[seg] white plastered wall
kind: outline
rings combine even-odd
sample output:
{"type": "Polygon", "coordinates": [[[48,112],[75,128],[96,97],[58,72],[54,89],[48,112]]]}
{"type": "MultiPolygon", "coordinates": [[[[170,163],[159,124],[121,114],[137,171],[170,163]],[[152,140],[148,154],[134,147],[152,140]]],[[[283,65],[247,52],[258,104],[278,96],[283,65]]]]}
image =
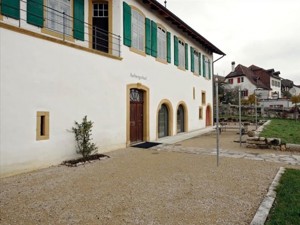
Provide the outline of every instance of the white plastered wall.
{"type": "MultiPolygon", "coordinates": [[[[75,120],[79,122],[85,115],[94,122],[93,135],[94,140],[101,153],[126,146],[126,111],[127,107],[126,88],[128,84],[140,83],[149,88],[149,120],[150,140],[154,141],[157,137],[157,114],[158,106],[161,100],[167,99],[171,102],[173,110],[173,134],[176,134],[176,110],[179,102],[183,101],[187,105],[188,117],[188,131],[205,128],[205,115],[206,105],[212,105],[212,81],[201,76],[195,76],[190,70],[190,51],[189,55],[189,71],[181,71],[174,64],[173,35],[184,37],[175,29],[167,25],[161,19],[150,13],[142,6],[134,2],[148,17],[158,23],[164,24],[167,30],[171,32],[171,48],[172,62],[168,64],[161,63],[151,56],[142,56],[131,51],[121,43],[121,49],[123,60],[116,60],[40,39],[5,29],[0,28],[0,75],[1,81],[0,104],[1,108],[0,121],[0,166],[1,176],[22,171],[30,170],[60,163],[64,160],[76,157],[74,135],[70,132],[75,120]],[[50,115],[50,140],[36,141],[36,115],[37,111],[48,111],[50,115]],[[206,104],[202,105],[201,94],[203,90],[206,94],[206,104]],[[203,106],[203,119],[199,119],[199,106],[203,106]],[[195,88],[195,99],[193,99],[193,88],[195,88]]],[[[121,3],[115,3],[114,13],[120,12],[120,16],[115,17],[114,32],[122,34],[122,24],[116,25],[122,16],[122,10],[121,3]]],[[[186,42],[207,55],[212,63],[212,55],[207,52],[191,40],[185,38],[186,42]]]]}

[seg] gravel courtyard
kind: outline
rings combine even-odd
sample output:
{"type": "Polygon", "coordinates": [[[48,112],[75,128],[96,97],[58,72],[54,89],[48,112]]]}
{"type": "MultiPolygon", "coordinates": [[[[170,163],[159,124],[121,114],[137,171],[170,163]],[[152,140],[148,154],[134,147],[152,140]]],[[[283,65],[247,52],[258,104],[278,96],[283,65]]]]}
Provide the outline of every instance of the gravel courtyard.
{"type": "Polygon", "coordinates": [[[60,166],[54,167],[16,176],[1,179],[0,196],[0,224],[131,224],[218,224],[249,224],[266,193],[281,164],[251,160],[228,158],[222,158],[220,166],[216,168],[216,161],[215,156],[201,155],[159,151],[133,148],[128,148],[108,153],[112,158],[98,161],[75,168],[60,166]]]}

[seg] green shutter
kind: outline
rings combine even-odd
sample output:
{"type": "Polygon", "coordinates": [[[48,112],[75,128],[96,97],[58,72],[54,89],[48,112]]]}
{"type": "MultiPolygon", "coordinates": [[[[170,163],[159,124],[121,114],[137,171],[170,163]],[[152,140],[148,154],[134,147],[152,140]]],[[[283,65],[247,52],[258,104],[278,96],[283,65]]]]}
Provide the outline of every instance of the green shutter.
{"type": "Polygon", "coordinates": [[[189,44],[185,43],[185,68],[187,71],[189,66],[188,65],[188,45],[189,44]]]}
{"type": "Polygon", "coordinates": [[[174,63],[177,67],[179,65],[178,56],[178,39],[174,34],[174,63]]]}
{"type": "Polygon", "coordinates": [[[191,71],[194,72],[194,51],[193,47],[190,47],[190,50],[191,54],[190,52],[191,60],[191,71]]]}
{"type": "Polygon", "coordinates": [[[123,41],[125,46],[131,47],[131,7],[125,2],[123,2],[123,41]]]}
{"type": "Polygon", "coordinates": [[[43,27],[44,18],[43,13],[43,0],[27,0],[27,23],[40,27],[43,27]]]}
{"type": "Polygon", "coordinates": [[[73,32],[74,38],[79,40],[84,41],[84,0],[74,0],[74,34],[73,32]]]}
{"type": "Polygon", "coordinates": [[[167,32],[167,62],[170,63],[171,63],[171,36],[170,32],[167,32]]]}
{"type": "Polygon", "coordinates": [[[205,57],[206,56],[202,55],[202,59],[203,69],[203,77],[206,77],[205,62],[205,57]]]}
{"type": "Polygon", "coordinates": [[[153,57],[157,57],[157,24],[153,21],[151,21],[151,54],[153,57]]]}
{"type": "Polygon", "coordinates": [[[211,78],[211,64],[209,59],[208,61],[208,74],[210,80],[211,78]]]}
{"type": "Polygon", "coordinates": [[[199,71],[199,75],[201,75],[201,53],[199,53],[198,59],[199,71]]]}
{"type": "Polygon", "coordinates": [[[145,19],[145,24],[146,28],[145,33],[146,31],[146,54],[151,55],[151,23],[150,19],[146,18],[145,19]]]}
{"type": "Polygon", "coordinates": [[[1,7],[1,14],[6,16],[9,17],[19,20],[20,18],[20,0],[2,0],[1,7]]]}

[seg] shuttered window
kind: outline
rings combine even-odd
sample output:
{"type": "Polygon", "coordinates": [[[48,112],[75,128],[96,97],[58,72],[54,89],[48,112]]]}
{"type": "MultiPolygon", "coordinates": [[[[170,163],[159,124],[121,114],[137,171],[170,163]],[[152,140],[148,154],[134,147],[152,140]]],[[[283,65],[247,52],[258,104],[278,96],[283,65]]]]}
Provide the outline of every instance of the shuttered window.
{"type": "Polygon", "coordinates": [[[195,63],[194,62],[195,66],[194,70],[195,72],[193,73],[198,74],[199,74],[199,67],[201,67],[201,65],[199,65],[199,53],[198,52],[194,50],[193,54],[193,58],[195,63]]]}
{"type": "Polygon", "coordinates": [[[151,54],[153,57],[157,57],[157,47],[158,49],[157,43],[158,45],[157,40],[157,24],[153,21],[151,21],[151,54]]]}
{"type": "Polygon", "coordinates": [[[171,63],[171,36],[170,32],[167,32],[167,62],[170,63],[171,63]]]}
{"type": "Polygon", "coordinates": [[[46,26],[48,29],[69,35],[72,35],[72,24],[71,11],[71,7],[70,0],[47,0],[47,6],[45,22],[46,22],[46,26]]]}
{"type": "Polygon", "coordinates": [[[43,1],[44,0],[27,0],[27,23],[40,27],[43,27],[44,18],[43,1]]]}
{"type": "Polygon", "coordinates": [[[185,69],[188,70],[188,45],[189,44],[185,43],[185,69]]]}
{"type": "Polygon", "coordinates": [[[209,59],[207,60],[208,62],[207,61],[208,72],[208,78],[211,79],[211,63],[209,59]]]}
{"type": "Polygon", "coordinates": [[[74,34],[73,34],[75,39],[81,40],[84,41],[84,0],[74,0],[74,34]]]}
{"type": "Polygon", "coordinates": [[[179,40],[178,43],[178,66],[181,68],[185,68],[185,43],[181,40],[179,40]]]}
{"type": "Polygon", "coordinates": [[[202,61],[203,73],[203,77],[206,77],[206,70],[205,57],[206,56],[202,55],[202,61]]]}
{"type": "MultiPolygon", "coordinates": [[[[194,48],[192,47],[190,47],[190,51],[191,61],[191,71],[194,72],[195,71],[194,68],[195,65],[193,64],[195,63],[194,58],[194,48]]],[[[197,61],[196,62],[197,64],[197,61]]]]}
{"type": "Polygon", "coordinates": [[[139,11],[132,9],[131,10],[131,47],[132,47],[140,51],[144,51],[145,49],[145,18],[139,11]]]}
{"type": "Polygon", "coordinates": [[[19,20],[20,18],[20,0],[2,0],[1,5],[1,14],[6,16],[9,17],[19,20]]]}
{"type": "Polygon", "coordinates": [[[179,64],[179,58],[178,53],[179,55],[179,48],[178,50],[179,46],[178,48],[179,43],[178,39],[175,35],[174,37],[174,65],[178,66],[179,64]]]}
{"type": "Polygon", "coordinates": [[[157,32],[158,48],[158,53],[157,57],[160,59],[164,60],[165,62],[167,59],[167,34],[165,30],[163,28],[159,27],[158,26],[157,32]]]}
{"type": "Polygon", "coordinates": [[[125,2],[123,2],[123,42],[125,46],[131,47],[131,7],[125,2]]]}
{"type": "Polygon", "coordinates": [[[151,22],[149,18],[147,18],[145,19],[146,33],[146,54],[151,55],[151,22]]]}
{"type": "Polygon", "coordinates": [[[198,56],[199,64],[198,62],[199,68],[199,75],[203,75],[201,73],[201,66],[202,68],[201,64],[202,66],[201,61],[201,54],[199,51],[199,58],[198,56]]]}

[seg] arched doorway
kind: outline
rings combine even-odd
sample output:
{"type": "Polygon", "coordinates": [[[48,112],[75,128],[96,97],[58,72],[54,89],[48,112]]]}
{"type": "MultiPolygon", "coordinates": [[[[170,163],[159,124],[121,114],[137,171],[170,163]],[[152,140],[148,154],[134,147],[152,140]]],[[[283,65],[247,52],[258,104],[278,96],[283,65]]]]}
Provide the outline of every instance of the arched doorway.
{"type": "Polygon", "coordinates": [[[158,136],[159,138],[164,137],[169,135],[168,131],[169,129],[169,111],[167,106],[165,105],[167,104],[162,104],[160,109],[158,113],[158,136]]]}
{"type": "Polygon", "coordinates": [[[143,131],[144,111],[144,107],[143,106],[144,102],[143,91],[138,89],[130,89],[130,142],[132,143],[139,142],[143,141],[143,131]]]}
{"type": "Polygon", "coordinates": [[[182,105],[179,105],[178,109],[177,110],[177,133],[183,132],[185,131],[184,128],[184,124],[185,126],[184,121],[185,116],[184,113],[184,109],[182,105]]]}
{"type": "Polygon", "coordinates": [[[206,108],[206,126],[211,126],[212,122],[211,117],[211,107],[208,105],[206,108]]]}

